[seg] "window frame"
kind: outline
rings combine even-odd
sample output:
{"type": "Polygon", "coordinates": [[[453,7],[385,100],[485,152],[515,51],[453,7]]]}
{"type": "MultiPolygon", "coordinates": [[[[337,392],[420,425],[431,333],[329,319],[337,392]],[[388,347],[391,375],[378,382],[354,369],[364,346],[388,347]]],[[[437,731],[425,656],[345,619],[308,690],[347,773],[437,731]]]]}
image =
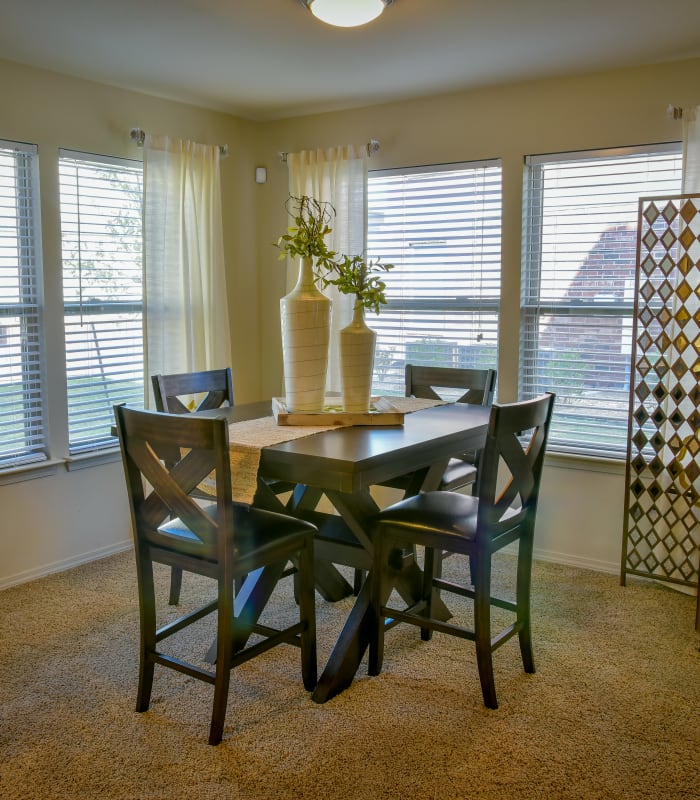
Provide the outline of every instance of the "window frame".
{"type": "MultiPolygon", "coordinates": [[[[612,319],[627,320],[630,333],[630,348],[635,309],[634,291],[629,300],[601,302],[592,296],[590,301],[539,300],[542,278],[542,242],[545,225],[544,206],[545,185],[543,179],[535,180],[533,171],[557,163],[587,162],[592,163],[599,159],[659,155],[682,156],[682,142],[668,142],[525,156],[523,181],[523,221],[520,312],[520,344],[518,385],[520,398],[531,397],[538,393],[537,355],[539,351],[540,319],[546,316],[573,319],[591,317],[612,319]]],[[[551,453],[623,462],[626,456],[626,439],[618,446],[597,442],[587,446],[558,435],[553,424],[548,448],[551,453]]],[[[631,356],[627,365],[627,388],[624,394],[625,408],[624,431],[626,436],[631,356]]],[[[636,225],[637,200],[634,204],[634,220],[636,225]]],[[[553,423],[556,423],[557,407],[555,403],[553,423]]]]}
{"type": "MultiPolygon", "coordinates": [[[[69,385],[71,378],[70,358],[72,353],[88,355],[89,351],[84,349],[77,351],[70,347],[68,319],[76,316],[83,317],[98,315],[108,317],[117,314],[140,314],[141,347],[141,367],[145,357],[143,277],[143,243],[142,209],[139,209],[141,254],[141,299],[137,302],[132,299],[114,299],[102,294],[95,299],[84,299],[80,285],[78,299],[70,299],[66,284],[66,242],[71,235],[75,236],[79,254],[82,246],[80,195],[76,194],[78,211],[64,207],[62,169],[70,167],[70,161],[88,166],[104,164],[107,169],[114,169],[123,166],[131,170],[138,170],[142,188],[143,174],[143,163],[136,159],[90,153],[63,148],[58,152],[58,162],[61,228],[61,251],[63,298],[62,309],[64,324],[65,373],[67,390],[66,405],[66,428],[69,457],[67,463],[70,470],[111,460],[114,453],[118,451],[118,441],[111,433],[111,424],[99,435],[88,440],[74,439],[71,424],[72,405],[69,385]],[[77,227],[71,228],[66,221],[67,217],[77,212],[77,227]]],[[[146,386],[142,368],[139,404],[125,396],[115,401],[143,406],[146,386]]],[[[81,192],[76,184],[76,192],[81,192]]]]}
{"type": "Polygon", "coordinates": [[[21,479],[31,470],[53,469],[53,464],[49,462],[48,415],[46,384],[46,354],[44,328],[43,276],[41,230],[39,164],[39,148],[34,144],[0,139],[0,150],[15,154],[15,196],[17,239],[17,272],[18,296],[16,301],[0,301],[0,319],[19,319],[21,362],[18,376],[21,380],[23,441],[25,446],[0,459],[0,476],[2,484],[21,479]]]}
{"type": "MultiPolygon", "coordinates": [[[[367,251],[369,260],[380,257],[383,263],[394,263],[396,270],[381,276],[387,285],[387,303],[382,307],[379,319],[375,322],[373,315],[368,315],[367,324],[377,331],[377,353],[385,333],[390,340],[394,334],[398,339],[398,348],[403,351],[403,358],[395,358],[387,370],[388,378],[381,379],[381,371],[387,367],[375,360],[373,379],[373,394],[403,393],[405,384],[402,364],[408,362],[450,367],[475,365],[463,361],[469,358],[464,343],[445,340],[448,345],[455,345],[451,356],[444,350],[444,358],[440,358],[440,341],[434,339],[434,331],[442,329],[437,322],[431,322],[429,315],[465,315],[465,319],[470,319],[469,315],[493,317],[493,359],[486,366],[497,369],[502,277],[501,272],[503,220],[503,163],[501,157],[477,160],[372,170],[368,171],[368,222],[367,251]],[[425,176],[427,180],[440,173],[473,172],[474,177],[465,179],[476,183],[480,169],[485,177],[485,192],[480,196],[474,193],[463,196],[465,206],[477,198],[478,207],[471,224],[476,220],[483,226],[497,215],[496,233],[482,239],[482,250],[471,252],[467,243],[463,244],[463,251],[456,257],[467,260],[469,251],[480,266],[477,289],[471,293],[456,293],[451,297],[423,295],[405,296],[399,279],[401,266],[391,252],[399,240],[391,240],[389,248],[373,240],[371,193],[371,180],[395,177],[425,176]],[[409,355],[409,347],[412,343],[420,350],[421,341],[411,341],[411,322],[386,323],[387,319],[394,314],[398,316],[415,314],[413,325],[422,314],[426,316],[426,352],[423,358],[409,355]],[[485,276],[496,284],[492,296],[480,285],[485,276]],[[498,185],[498,198],[493,209],[494,200],[488,190],[498,185]],[[495,242],[499,251],[495,255],[489,249],[495,242]],[[432,344],[437,344],[437,352],[428,352],[432,344]],[[498,262],[498,267],[488,266],[492,261],[498,262]]],[[[448,205],[449,189],[446,185],[443,195],[434,191],[426,200],[426,208],[436,197],[448,205]]],[[[455,238],[469,240],[470,225],[465,221],[455,238]]],[[[408,209],[401,235],[412,232],[408,209]]],[[[436,249],[428,253],[428,263],[440,250],[436,249]]],[[[445,290],[452,288],[450,281],[445,281],[445,290]]],[[[410,196],[410,188],[406,188],[404,196],[410,196]]],[[[435,221],[435,230],[439,230],[439,221],[435,221]]]]}

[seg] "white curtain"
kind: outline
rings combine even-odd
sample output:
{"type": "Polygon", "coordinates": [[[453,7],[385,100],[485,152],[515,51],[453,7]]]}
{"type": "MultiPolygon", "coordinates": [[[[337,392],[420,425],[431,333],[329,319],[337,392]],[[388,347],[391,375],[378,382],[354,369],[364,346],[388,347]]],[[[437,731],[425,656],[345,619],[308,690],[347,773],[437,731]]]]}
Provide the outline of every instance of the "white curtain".
{"type": "MultiPolygon", "coordinates": [[[[321,202],[329,202],[335,208],[335,218],[331,224],[332,232],[328,246],[339,254],[355,255],[365,252],[366,234],[367,145],[349,145],[287,154],[289,171],[289,194],[298,197],[307,195],[321,202]]],[[[339,293],[332,285],[324,290],[333,302],[327,387],[329,391],[341,391],[338,339],[338,332],[352,319],[353,297],[339,293]]],[[[289,290],[297,283],[298,263],[289,263],[287,281],[289,290]]]]}
{"type": "Polygon", "coordinates": [[[683,193],[700,193],[700,106],[695,108],[684,109],[683,114],[683,178],[682,189],[683,193]]]}
{"type": "Polygon", "coordinates": [[[150,397],[150,375],[217,369],[230,366],[230,336],[224,262],[220,178],[220,148],[162,136],[146,135],[144,145],[144,243],[145,381],[150,397]]]}

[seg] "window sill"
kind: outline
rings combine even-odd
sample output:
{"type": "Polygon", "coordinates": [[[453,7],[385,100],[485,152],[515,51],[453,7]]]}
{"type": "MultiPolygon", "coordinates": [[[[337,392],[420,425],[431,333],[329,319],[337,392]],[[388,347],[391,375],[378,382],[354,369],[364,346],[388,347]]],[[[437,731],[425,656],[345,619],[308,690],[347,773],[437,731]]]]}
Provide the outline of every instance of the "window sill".
{"type": "Polygon", "coordinates": [[[67,471],[74,471],[115,462],[121,460],[121,456],[120,449],[118,448],[76,455],[68,458],[64,462],[67,471]]]}
{"type": "Polygon", "coordinates": [[[589,456],[585,455],[550,451],[545,455],[545,464],[560,469],[567,469],[583,471],[604,473],[624,476],[626,469],[626,461],[622,459],[607,458],[602,456],[589,456]]]}
{"type": "Polygon", "coordinates": [[[55,474],[59,468],[64,463],[62,460],[55,459],[32,463],[0,472],[0,486],[7,485],[47,477],[55,474]]]}

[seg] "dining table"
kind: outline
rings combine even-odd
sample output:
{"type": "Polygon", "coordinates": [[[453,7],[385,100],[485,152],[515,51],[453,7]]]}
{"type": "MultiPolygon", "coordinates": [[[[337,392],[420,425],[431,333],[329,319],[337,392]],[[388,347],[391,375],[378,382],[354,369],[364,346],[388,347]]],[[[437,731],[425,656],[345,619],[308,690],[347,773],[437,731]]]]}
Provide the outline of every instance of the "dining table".
{"type": "MultiPolygon", "coordinates": [[[[372,519],[381,511],[371,487],[403,475],[411,475],[405,494],[436,489],[449,459],[462,453],[480,449],[485,441],[490,409],[484,406],[460,403],[444,403],[405,414],[401,425],[362,425],[340,426],[260,447],[253,506],[296,516],[313,522],[318,528],[315,544],[315,589],[331,603],[352,595],[354,590],[337,565],[368,571],[372,562],[372,519]],[[283,496],[273,490],[279,480],[295,485],[291,493],[283,496]]],[[[362,582],[311,698],[321,704],[343,691],[352,683],[368,646],[373,623],[370,602],[370,580],[362,582]]],[[[249,574],[237,594],[234,612],[243,623],[235,647],[244,645],[278,581],[283,565],[249,574]]],[[[394,587],[409,605],[418,598],[423,576],[413,551],[400,555],[394,587]]],[[[271,401],[235,405],[201,413],[227,417],[232,432],[238,423],[271,417],[271,401]]],[[[438,597],[434,612],[448,620],[451,614],[438,597]]]]}

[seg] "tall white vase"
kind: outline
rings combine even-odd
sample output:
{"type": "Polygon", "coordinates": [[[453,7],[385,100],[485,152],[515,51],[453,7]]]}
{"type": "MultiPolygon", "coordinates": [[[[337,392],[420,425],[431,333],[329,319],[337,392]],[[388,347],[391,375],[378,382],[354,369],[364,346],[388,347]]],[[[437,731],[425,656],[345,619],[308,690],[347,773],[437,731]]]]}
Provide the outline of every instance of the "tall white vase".
{"type": "Polygon", "coordinates": [[[343,405],[346,412],[365,412],[369,411],[376,338],[376,332],[366,325],[364,317],[364,307],[356,301],[352,322],[340,331],[340,355],[343,405]]]}
{"type": "Polygon", "coordinates": [[[289,411],[322,411],[325,396],[330,330],[331,300],[318,290],[314,281],[312,259],[301,258],[298,281],[293,290],[280,300],[282,343],[286,406],[289,411]]]}

